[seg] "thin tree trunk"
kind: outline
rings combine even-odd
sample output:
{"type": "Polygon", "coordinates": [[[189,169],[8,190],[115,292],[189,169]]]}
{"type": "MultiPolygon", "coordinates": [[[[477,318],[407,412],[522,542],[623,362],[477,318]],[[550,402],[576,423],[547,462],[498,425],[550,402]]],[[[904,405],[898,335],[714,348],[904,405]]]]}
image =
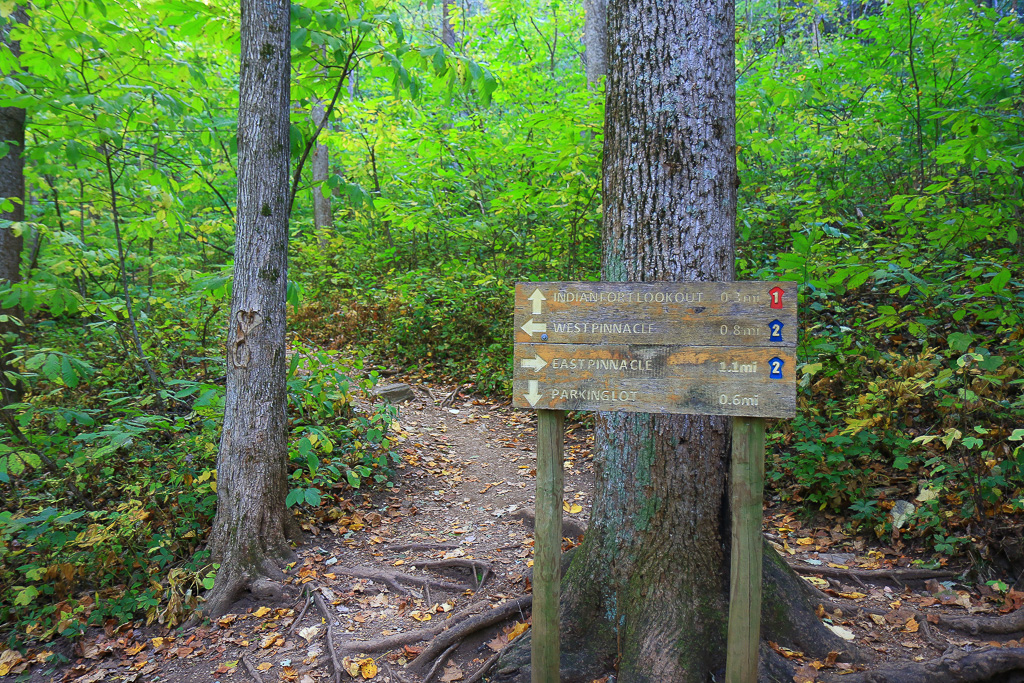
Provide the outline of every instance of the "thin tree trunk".
{"type": "MultiPolygon", "coordinates": [[[[326,145],[317,142],[313,152],[311,172],[312,172],[314,209],[314,226],[317,231],[333,229],[333,216],[330,195],[326,194],[327,188],[326,182],[329,174],[329,153],[326,145]]],[[[314,107],[312,115],[314,123],[317,127],[321,127],[325,112],[323,104],[319,102],[314,107]]]]}
{"type": "MultiPolygon", "coordinates": [[[[25,183],[24,178],[24,158],[26,110],[14,107],[0,107],[0,143],[7,144],[7,151],[0,159],[0,202],[10,201],[12,205],[9,211],[0,211],[0,219],[17,222],[24,220],[25,183]]],[[[10,228],[0,228],[0,284],[15,284],[21,281],[20,267],[23,237],[10,228]]],[[[9,368],[8,355],[12,344],[0,339],[0,407],[19,400],[20,386],[7,378],[6,372],[9,368]]],[[[18,7],[9,17],[7,26],[0,29],[0,39],[7,45],[16,60],[21,56],[20,43],[9,39],[9,33],[14,23],[27,23],[28,19],[25,9],[18,7]]],[[[18,334],[18,327],[12,318],[21,318],[21,308],[8,309],[0,309],[0,313],[10,317],[5,321],[0,322],[0,335],[18,334]]]]}
{"type": "Polygon", "coordinates": [[[139,333],[129,286],[125,254],[120,226],[120,220],[117,202],[117,195],[109,147],[105,143],[102,148],[108,180],[111,204],[111,211],[115,234],[123,293],[130,330],[137,355],[139,356],[155,394],[157,405],[161,412],[165,409],[159,394],[161,383],[144,350],[139,333]]]}
{"type": "Polygon", "coordinates": [[[442,0],[441,38],[443,43],[450,49],[454,48],[456,41],[456,35],[452,26],[450,18],[450,10],[451,0],[442,0]]]}
{"type": "Polygon", "coordinates": [[[286,538],[287,448],[285,316],[286,312],[289,185],[290,16],[288,0],[242,0],[240,94],[238,124],[238,188],[233,295],[228,334],[225,418],[218,460],[218,507],[210,543],[213,561],[221,564],[205,610],[212,615],[223,614],[243,589],[274,589],[269,579],[282,578],[279,562],[293,555],[286,538]]]}
{"type": "Polygon", "coordinates": [[[588,83],[592,85],[597,83],[601,77],[607,73],[607,0],[584,0],[585,20],[584,34],[585,56],[585,66],[588,83]]]}

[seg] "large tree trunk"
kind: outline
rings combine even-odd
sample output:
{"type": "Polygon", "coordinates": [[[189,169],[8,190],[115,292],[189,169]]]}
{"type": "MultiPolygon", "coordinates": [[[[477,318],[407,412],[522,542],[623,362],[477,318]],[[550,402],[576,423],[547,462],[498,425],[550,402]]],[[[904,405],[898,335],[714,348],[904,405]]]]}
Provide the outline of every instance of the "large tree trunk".
{"type": "MultiPolygon", "coordinates": [[[[14,204],[9,211],[0,211],[0,220],[17,222],[24,220],[25,183],[24,178],[24,153],[26,113],[25,109],[14,107],[0,107],[0,143],[7,144],[7,152],[0,159],[0,201],[9,200],[14,204]]],[[[23,237],[10,228],[0,226],[0,285],[7,283],[14,284],[21,281],[20,269],[23,237]]],[[[0,339],[0,406],[19,401],[19,387],[8,379],[5,373],[8,369],[8,356],[11,345],[0,339]]],[[[8,17],[6,26],[0,26],[0,38],[16,58],[20,57],[21,51],[19,42],[10,39],[10,31],[14,23],[27,23],[27,15],[23,8],[18,8],[8,17]]],[[[0,322],[0,335],[17,334],[18,327],[12,320],[0,322]]],[[[20,309],[0,309],[0,314],[16,317],[22,316],[20,309]]]]}
{"type": "MultiPolygon", "coordinates": [[[[588,681],[617,668],[619,683],[678,683],[723,680],[727,633],[730,531],[727,477],[731,443],[730,419],[710,416],[600,413],[595,434],[596,493],[590,528],[564,579],[561,612],[564,681],[588,681]]],[[[605,120],[603,278],[612,281],[725,281],[734,279],[734,238],[736,194],[733,0],[613,0],[608,7],[609,66],[605,120]]],[[[764,613],[772,616],[772,636],[789,631],[791,606],[776,596],[800,597],[799,580],[782,572],[767,590],[764,613]]],[[[801,625],[836,649],[807,605],[800,603],[801,625]]],[[[511,656],[499,676],[524,681],[524,666],[515,666],[511,656]]],[[[778,556],[769,552],[765,569],[777,569],[778,556]]]]}
{"type": "Polygon", "coordinates": [[[286,538],[287,451],[285,317],[286,313],[289,164],[289,135],[290,21],[288,0],[241,0],[241,58],[238,130],[238,189],[233,292],[227,351],[227,385],[224,424],[218,460],[218,507],[210,543],[213,561],[221,563],[205,612],[213,615],[224,613],[242,590],[273,590],[272,578],[281,578],[278,562],[293,555],[286,538]]]}

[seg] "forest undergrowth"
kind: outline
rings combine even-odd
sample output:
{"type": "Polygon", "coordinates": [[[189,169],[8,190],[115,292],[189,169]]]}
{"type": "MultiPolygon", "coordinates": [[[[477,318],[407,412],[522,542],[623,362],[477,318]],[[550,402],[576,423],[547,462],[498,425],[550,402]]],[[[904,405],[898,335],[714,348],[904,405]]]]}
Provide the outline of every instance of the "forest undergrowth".
{"type": "MultiPolygon", "coordinates": [[[[958,0],[899,1],[882,6],[747,3],[737,18],[738,279],[793,280],[800,284],[797,419],[770,423],[768,475],[772,495],[807,517],[826,515],[845,532],[932,551],[935,565],[954,557],[999,592],[1022,588],[1024,511],[1024,176],[1022,169],[1021,23],[1016,13],[958,0]]],[[[136,619],[173,627],[187,618],[216,574],[204,546],[216,503],[216,458],[224,401],[224,350],[233,269],[236,10],[231,4],[173,5],[85,1],[39,9],[13,31],[23,50],[15,89],[0,104],[28,108],[26,219],[1,225],[25,238],[20,280],[2,289],[0,323],[10,354],[4,377],[16,396],[3,410],[0,465],[0,639],[17,649],[136,619]]],[[[452,47],[435,40],[441,8],[384,14],[382,4],[306,3],[294,13],[293,158],[313,140],[312,109],[338,92],[339,111],[321,135],[331,160],[328,178],[298,177],[290,243],[289,506],[311,516],[359,492],[388,488],[402,455],[389,438],[393,409],[370,400],[370,391],[394,370],[500,400],[510,391],[512,292],[515,281],[596,279],[600,261],[602,98],[600,85],[588,87],[577,50],[582,27],[581,3],[497,2],[453,10],[460,37],[452,47]],[[332,226],[313,225],[315,192],[333,201],[332,226]]],[[[5,46],[0,70],[15,62],[5,46]]]]}

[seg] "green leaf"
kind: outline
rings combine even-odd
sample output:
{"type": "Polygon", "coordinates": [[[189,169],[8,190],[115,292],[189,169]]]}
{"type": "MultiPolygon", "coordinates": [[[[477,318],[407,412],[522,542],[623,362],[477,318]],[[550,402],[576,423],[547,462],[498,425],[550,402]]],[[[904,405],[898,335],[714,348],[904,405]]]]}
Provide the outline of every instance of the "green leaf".
{"type": "Polygon", "coordinates": [[[306,503],[312,506],[319,506],[321,503],[321,495],[318,489],[314,488],[306,488],[304,494],[304,498],[306,503]]]}
{"type": "Polygon", "coordinates": [[[352,488],[357,489],[360,487],[361,482],[361,478],[355,472],[351,470],[347,472],[346,477],[349,484],[352,488]]]}
{"type": "Polygon", "coordinates": [[[965,352],[974,341],[974,335],[968,333],[954,332],[947,336],[947,343],[950,349],[960,352],[965,352]]]}
{"type": "Polygon", "coordinates": [[[286,498],[286,508],[289,508],[300,502],[304,499],[304,489],[300,488],[295,488],[290,491],[286,498]]]}
{"type": "Polygon", "coordinates": [[[71,388],[77,387],[79,383],[79,378],[72,366],[71,362],[67,356],[61,358],[61,374],[65,384],[71,388]]]}
{"type": "Polygon", "coordinates": [[[14,603],[17,605],[26,606],[32,603],[36,597],[40,595],[40,590],[33,586],[22,587],[24,586],[14,586],[15,596],[14,603]]]}

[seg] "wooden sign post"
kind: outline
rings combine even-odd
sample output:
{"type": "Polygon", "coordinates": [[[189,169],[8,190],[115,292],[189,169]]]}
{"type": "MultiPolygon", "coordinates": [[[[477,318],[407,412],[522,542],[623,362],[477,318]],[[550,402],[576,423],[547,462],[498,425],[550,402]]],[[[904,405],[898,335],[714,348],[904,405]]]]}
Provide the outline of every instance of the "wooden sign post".
{"type": "Polygon", "coordinates": [[[516,284],[513,406],[538,410],[538,425],[533,622],[532,631],[532,683],[559,682],[559,598],[563,480],[563,419],[566,410],[582,410],[723,415],[734,416],[731,478],[732,544],[729,629],[726,679],[731,683],[755,683],[757,675],[761,589],[761,543],[764,440],[764,417],[790,418],[795,415],[796,284],[791,282],[675,282],[669,283],[551,282],[516,284]]]}

